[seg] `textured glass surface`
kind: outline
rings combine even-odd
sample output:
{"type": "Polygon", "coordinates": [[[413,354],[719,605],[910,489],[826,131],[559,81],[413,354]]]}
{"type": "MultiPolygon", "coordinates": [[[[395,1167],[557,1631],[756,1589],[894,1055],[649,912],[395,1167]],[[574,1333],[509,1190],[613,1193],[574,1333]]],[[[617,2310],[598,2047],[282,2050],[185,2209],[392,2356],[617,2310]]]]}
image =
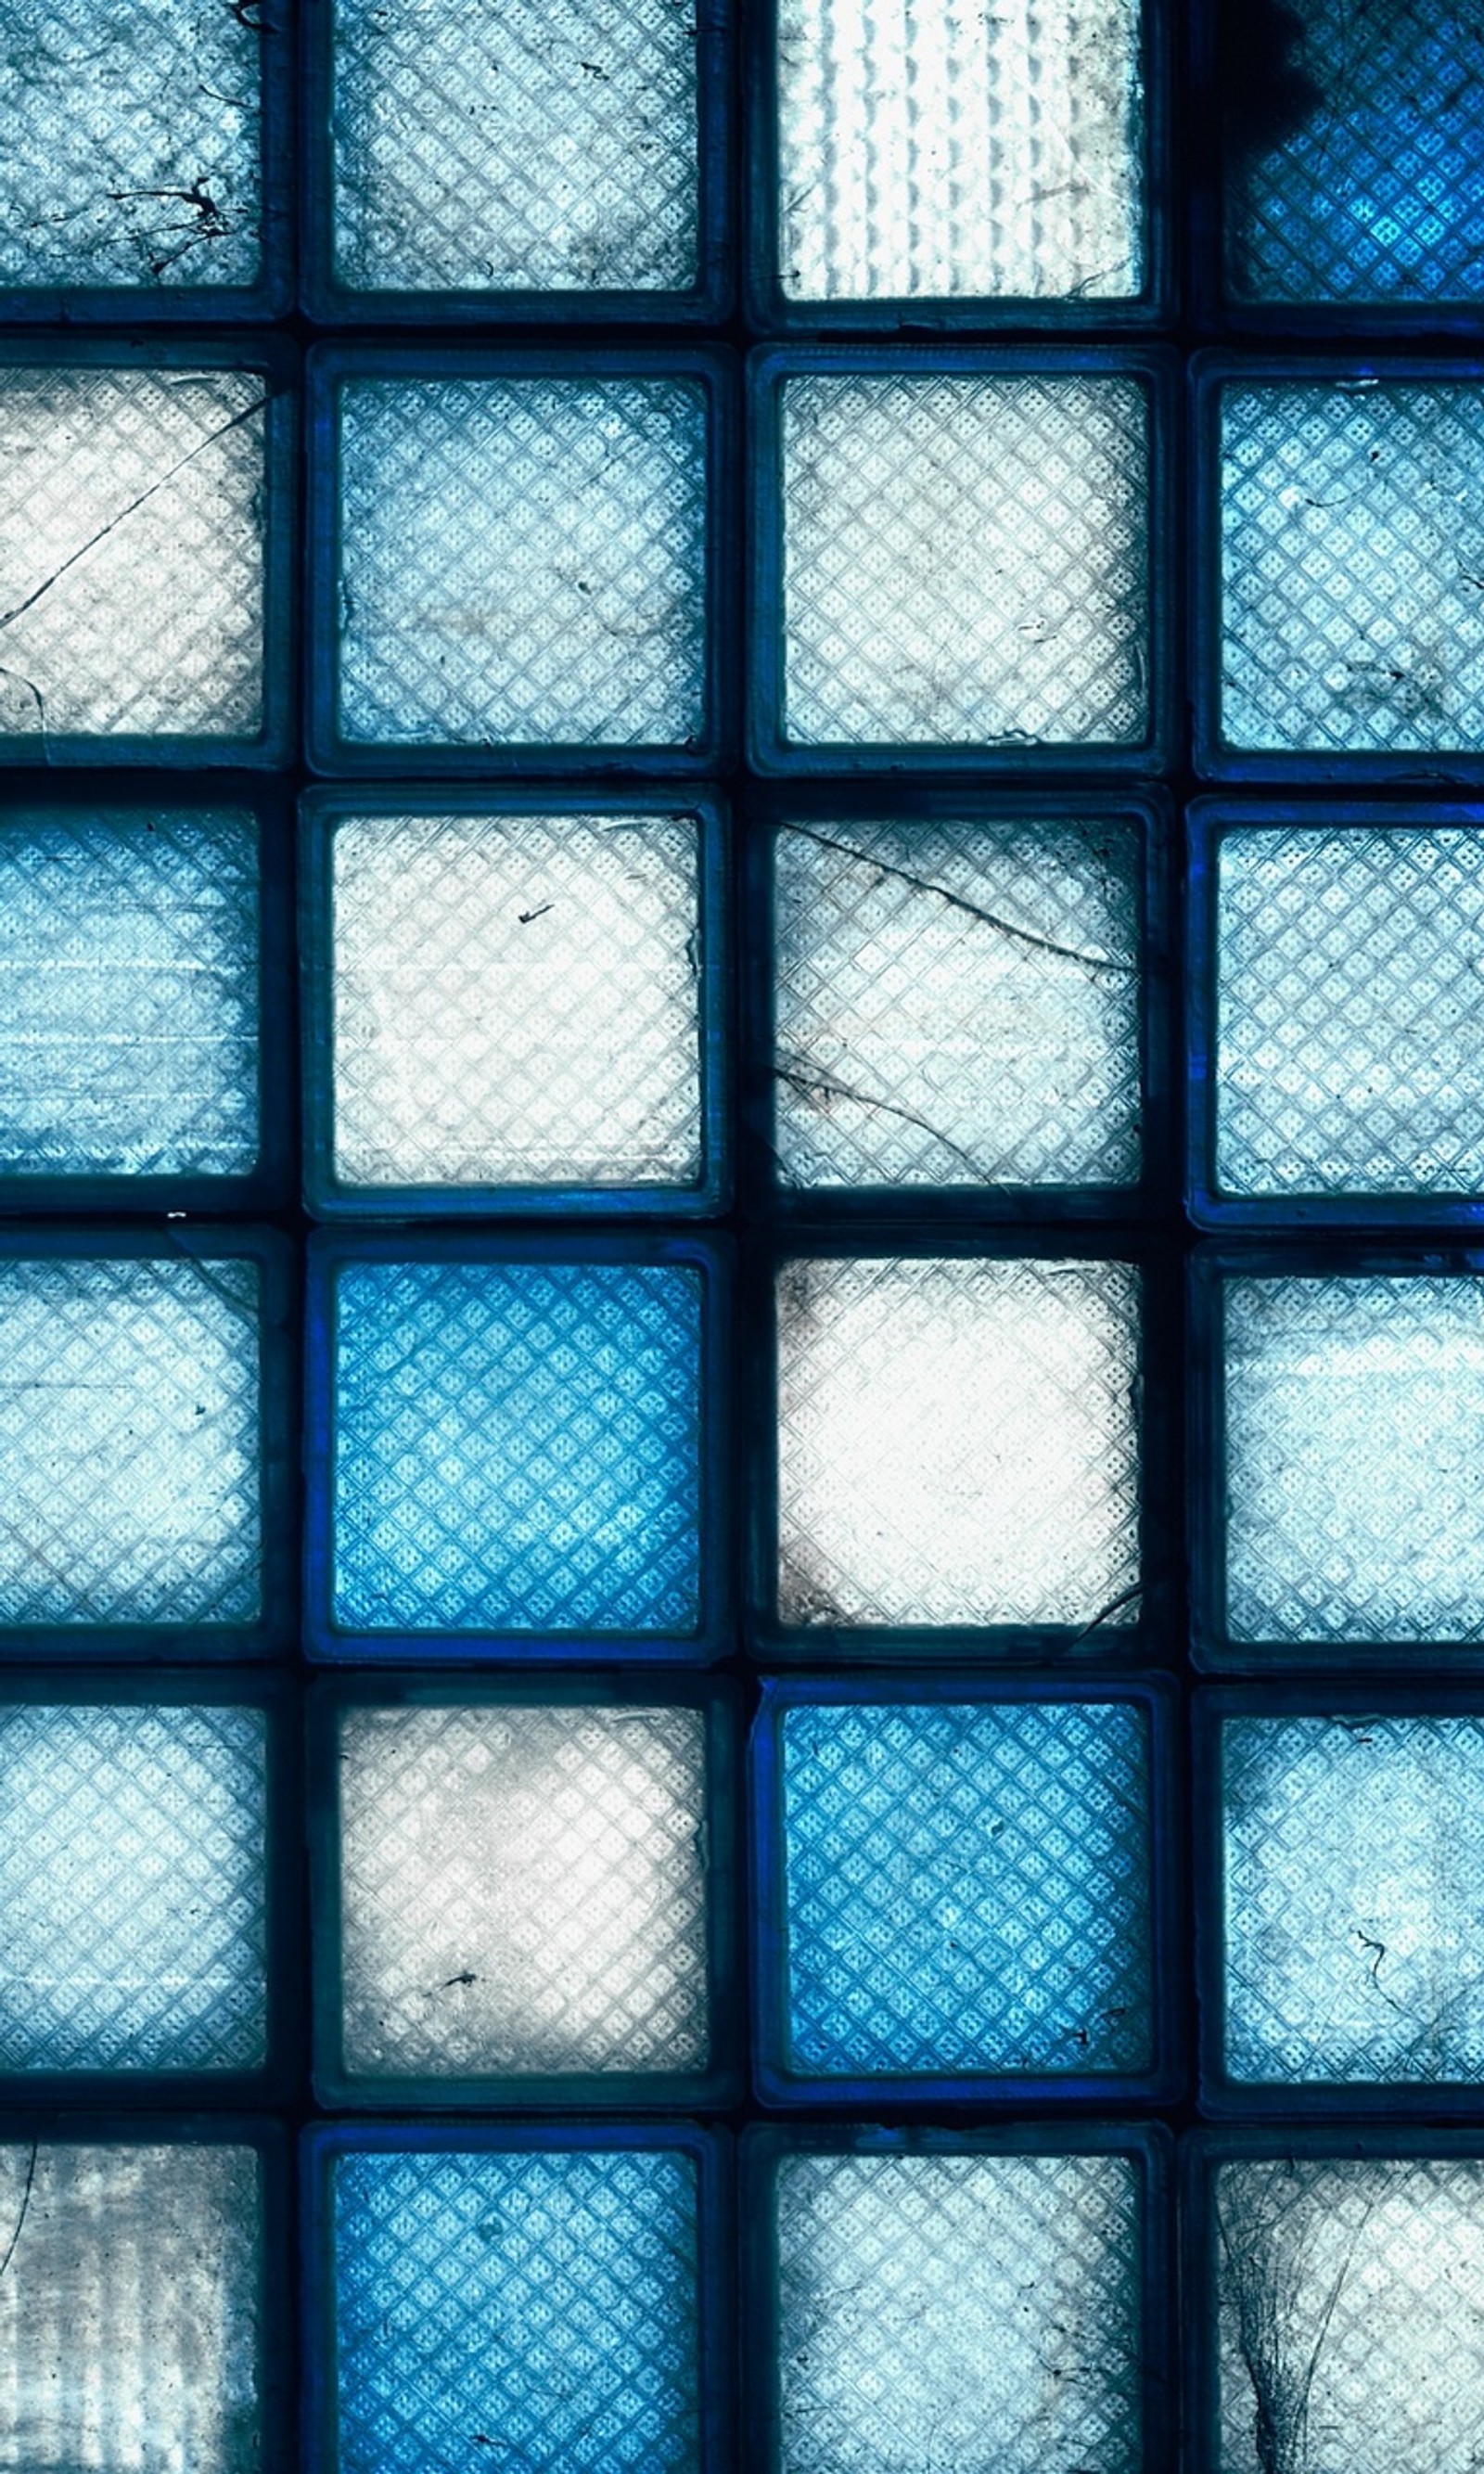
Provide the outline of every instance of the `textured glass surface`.
{"type": "Polygon", "coordinates": [[[778,2166],[780,2474],[1135,2474],[1145,2462],[1140,2435],[1138,2201],[1133,2168],[1122,2158],[1102,2156],[791,2155],[778,2166]]]}
{"type": "Polygon", "coordinates": [[[699,1600],[699,1273],[667,1266],[417,1262],[351,1265],[339,1278],[336,1389],[334,1609],[338,1623],[368,1630],[684,1632],[697,1623],[699,1600]]]}
{"type": "Polygon", "coordinates": [[[1227,171],[1227,280],[1237,296],[1265,301],[1375,303],[1474,301],[1484,251],[1484,24],[1474,6],[1427,0],[1307,0],[1271,12],[1281,56],[1253,66],[1266,124],[1233,135],[1227,171]]]}
{"type": "Polygon", "coordinates": [[[475,0],[388,0],[373,11],[340,0],[335,36],[335,263],[339,281],[360,289],[678,289],[695,280],[697,127],[694,17],[675,0],[504,0],[497,12],[475,0]]]}
{"type": "Polygon", "coordinates": [[[1473,747],[1484,738],[1484,392],[1477,384],[1356,381],[1336,383],[1229,384],[1223,392],[1221,716],[1223,740],[1236,749],[1376,753],[1473,747]]]}
{"type": "Polygon", "coordinates": [[[1289,1641],[1466,1641],[1484,1634],[1484,1499],[1477,1475],[1484,1463],[1484,1290],[1472,1278],[1423,1276],[1235,1279],[1227,1283],[1226,1349],[1228,1625],[1235,1639],[1289,1641]]]}
{"type": "Polygon", "coordinates": [[[783,1728],[790,2050],[794,2069],[832,2074],[1133,2071],[1151,2056],[1148,1759],[1145,1722],[1129,1706],[804,1706],[788,1710],[783,1728]]]}
{"type": "Polygon", "coordinates": [[[1128,1184],[1139,1175],[1138,852],[1121,827],[1045,820],[1034,823],[937,822],[790,825],[775,839],[774,1143],[781,1177],[791,1185],[1128,1184]]]}
{"type": "Polygon", "coordinates": [[[0,821],[0,1173],[23,1175],[242,1175],[254,1168],[258,1152],[258,906],[256,836],[253,818],[240,813],[77,811],[11,813],[0,821]]]}
{"type": "Polygon", "coordinates": [[[264,616],[264,384],[256,372],[18,367],[0,371],[0,735],[35,737],[43,759],[49,736],[177,735],[189,738],[253,737],[261,726],[264,616]]]}
{"type": "Polygon", "coordinates": [[[700,1172],[697,828],[690,818],[433,815],[347,819],[333,837],[334,1168],[339,1179],[360,1185],[694,1184],[700,1172]]]}
{"type": "Polygon", "coordinates": [[[123,285],[142,288],[251,284],[259,273],[261,211],[259,69],[262,29],[249,8],[209,0],[5,0],[0,9],[0,286],[123,285]]]}
{"type": "Polygon", "coordinates": [[[674,2152],[353,2154],[335,2165],[336,2318],[340,2474],[426,2474],[434,2464],[561,2469],[561,2474],[700,2474],[696,2188],[693,2163],[674,2152]]]}
{"type": "Polygon", "coordinates": [[[698,2070],[708,2055],[704,1718],[695,1710],[566,1707],[356,1708],[342,1715],[338,1773],[341,1812],[343,2027],[346,2066],[353,2071],[430,2076],[698,2070]]]}
{"type": "Polygon", "coordinates": [[[1236,2080],[1287,2082],[1474,2080],[1484,2077],[1484,1724],[1473,1717],[1335,1717],[1231,1718],[1223,1729],[1227,2070],[1236,2080]]]}
{"type": "Polygon", "coordinates": [[[261,1611],[257,1273],[252,1261],[182,1257],[0,1259],[0,1625],[251,1624],[261,1611]]]}
{"type": "Polygon", "coordinates": [[[991,12],[957,1],[861,0],[844,10],[827,0],[781,0],[777,38],[780,268],[785,294],[804,300],[944,296],[1119,298],[1138,290],[1142,262],[1140,12],[1137,0],[1001,0],[991,12]]]}
{"type": "Polygon", "coordinates": [[[1130,1267],[1107,1263],[891,1259],[798,1261],[786,1266],[779,1284],[779,1613],[790,1624],[1088,1624],[1138,1584],[1137,1286],[1130,1267]]]}
{"type": "Polygon", "coordinates": [[[1464,1193],[1484,1186],[1484,1019],[1478,993],[1484,959],[1484,836],[1460,828],[1385,828],[1229,832],[1221,841],[1218,876],[1217,1181],[1229,1194],[1464,1193]]]}
{"type": "Polygon", "coordinates": [[[14,2474],[257,2474],[262,2464],[260,2336],[260,2175],[257,2157],[246,2147],[170,2145],[91,2146],[49,2143],[0,2147],[0,2242],[7,2270],[0,2282],[0,2463],[14,2474]]]}
{"type": "Polygon", "coordinates": [[[341,389],[339,731],[352,741],[399,743],[684,744],[704,727],[705,413],[700,388],[683,380],[619,377],[351,381],[341,389]]]}
{"type": "Polygon", "coordinates": [[[1227,2163],[1217,2173],[1218,2253],[1221,2261],[1219,2464],[1222,2474],[1468,2474],[1484,2461],[1484,2168],[1474,2159],[1334,2159],[1301,2157],[1227,2163]]]}
{"type": "Polygon", "coordinates": [[[1123,377],[924,373],[829,374],[793,376],[783,387],[784,720],[790,741],[939,745],[1136,744],[1148,729],[1148,418],[1142,386],[1123,377]]]}

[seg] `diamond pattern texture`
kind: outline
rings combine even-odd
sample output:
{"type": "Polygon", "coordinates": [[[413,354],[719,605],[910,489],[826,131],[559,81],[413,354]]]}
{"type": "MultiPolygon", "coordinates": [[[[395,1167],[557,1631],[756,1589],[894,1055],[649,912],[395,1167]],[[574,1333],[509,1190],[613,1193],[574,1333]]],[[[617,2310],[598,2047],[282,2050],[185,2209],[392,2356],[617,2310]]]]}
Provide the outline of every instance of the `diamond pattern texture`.
{"type": "Polygon", "coordinates": [[[774,1143],[781,1176],[794,1186],[1131,1183],[1139,1174],[1138,851],[1125,828],[1074,823],[791,824],[775,839],[774,1143]]]}
{"type": "Polygon", "coordinates": [[[1484,2460],[1484,2172],[1478,2160],[1450,2158],[1367,2159],[1301,2157],[1225,2164],[1217,2176],[1218,2248],[1222,2263],[1219,2362],[1221,2474],[1467,2474],[1484,2460]]]}
{"type": "Polygon", "coordinates": [[[892,1259],[798,1261],[785,1267],[779,1288],[779,1611],[788,1624],[1087,1624],[1138,1583],[1137,1284],[1130,1266],[1104,1263],[892,1259]]]}
{"type": "Polygon", "coordinates": [[[707,2057],[705,1751],[702,1714],[688,1709],[565,1707],[354,1709],[342,1716],[340,1747],[343,2016],[347,2066],[367,2073],[428,2076],[699,2070],[707,2057]]]}
{"type": "Polygon", "coordinates": [[[794,744],[1136,744],[1148,729],[1148,419],[1143,388],[1131,378],[916,374],[797,376],[783,387],[784,667],[786,733],[794,744]]]}
{"type": "Polygon", "coordinates": [[[354,1264],[339,1279],[334,1492],[335,1620],[349,1627],[459,1632],[574,1631],[680,1633],[695,1628],[699,1606],[700,1275],[681,1266],[428,1263],[354,1264]]]}
{"type": "Polygon", "coordinates": [[[669,2151],[374,2154],[342,2156],[335,2170],[336,2314],[340,2474],[425,2474],[435,2464],[489,2463],[572,2474],[700,2474],[696,2195],[692,2161],[669,2151]]]}
{"type": "Polygon", "coordinates": [[[342,5],[335,33],[335,258],[339,281],[360,289],[566,290],[681,289],[696,279],[697,113],[694,20],[671,0],[505,0],[497,14],[475,0],[389,0],[373,14],[342,5]]]}
{"type": "Polygon", "coordinates": [[[1484,1292],[1476,1279],[1427,1276],[1230,1279],[1226,1291],[1227,1579],[1229,1631],[1239,1641],[1472,1641],[1484,1634],[1484,1506],[1476,1474],[1484,1461],[1484,1292]]]}
{"type": "Polygon", "coordinates": [[[1234,748],[1377,754],[1476,747],[1484,731],[1484,598],[1474,578],[1484,571],[1484,391],[1470,383],[1379,383],[1366,379],[1341,384],[1229,385],[1223,392],[1221,716],[1223,740],[1234,748]]]}
{"type": "Polygon", "coordinates": [[[21,288],[110,285],[160,288],[251,284],[259,274],[261,230],[260,29],[249,12],[200,0],[6,0],[0,12],[0,285],[21,288]]]}
{"type": "Polygon", "coordinates": [[[697,834],[693,820],[682,818],[440,815],[347,819],[333,837],[334,1165],[340,1180],[369,1186],[695,1184],[700,1175],[697,834]]]}
{"type": "Polygon", "coordinates": [[[791,2064],[799,2071],[843,2076],[1133,2071],[1150,2063],[1149,1753],[1141,1715],[1122,1706],[799,1706],[785,1713],[784,1774],[791,2064]]]}
{"type": "Polygon", "coordinates": [[[258,1150],[257,842],[251,815],[230,812],[75,813],[12,813],[0,836],[0,1175],[243,1175],[254,1167],[258,1150]]]}
{"type": "Polygon", "coordinates": [[[949,296],[1124,298],[1139,289],[1142,257],[1140,13],[1137,0],[1010,0],[988,14],[955,0],[923,12],[900,0],[864,0],[844,11],[825,0],[783,0],[777,28],[780,259],[784,292],[801,300],[949,296]]]}
{"type": "Polygon", "coordinates": [[[947,2155],[789,2155],[778,2167],[781,2474],[965,2474],[981,2467],[1010,2474],[1131,2474],[1145,2463],[1140,2433],[1138,2198],[1132,2167],[1108,2156],[947,2155]]]}
{"type": "Polygon", "coordinates": [[[685,744],[705,726],[705,410],[700,387],[683,380],[609,378],[353,380],[341,389],[339,729],[351,741],[410,744],[685,744]]]}
{"type": "Polygon", "coordinates": [[[261,1522],[259,1493],[258,1274],[255,1263],[242,1260],[51,1258],[0,1263],[0,1625],[250,1625],[261,1606],[261,1522]]]}
{"type": "Polygon", "coordinates": [[[1217,1132],[1219,1184],[1232,1194],[1467,1193],[1484,1184],[1484,1030],[1476,996],[1484,954],[1484,837],[1468,829],[1376,828],[1229,833],[1219,860],[1217,1132]]]}

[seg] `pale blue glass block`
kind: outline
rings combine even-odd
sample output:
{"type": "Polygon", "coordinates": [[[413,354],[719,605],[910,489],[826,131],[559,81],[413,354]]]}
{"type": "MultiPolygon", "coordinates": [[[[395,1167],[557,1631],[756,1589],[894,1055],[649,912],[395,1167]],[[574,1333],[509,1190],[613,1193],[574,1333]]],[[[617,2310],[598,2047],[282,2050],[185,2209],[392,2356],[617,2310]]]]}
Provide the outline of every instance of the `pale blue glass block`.
{"type": "Polygon", "coordinates": [[[247,813],[14,812],[0,825],[0,1175],[231,1176],[249,1173],[258,1153],[258,899],[256,833],[247,813]]]}
{"type": "Polygon", "coordinates": [[[351,1629],[463,1632],[680,1632],[695,1628],[699,1613],[700,1274],[681,1266],[426,1262],[351,1264],[339,1275],[333,1496],[335,1621],[351,1629]]]}
{"type": "Polygon", "coordinates": [[[1152,2061],[1148,1738],[1142,1714],[1124,1705],[806,1705],[788,1709],[782,1721],[790,2066],[799,2073],[846,2077],[1136,2072],[1152,2061]]]}
{"type": "Polygon", "coordinates": [[[339,644],[338,731],[355,744],[681,745],[701,736],[705,716],[706,415],[701,389],[693,381],[615,377],[350,379],[340,388],[339,644]]]}
{"type": "Polygon", "coordinates": [[[592,2151],[349,2153],[334,2165],[335,2345],[339,2409],[338,2474],[423,2474],[439,2464],[646,2474],[699,2474],[698,2206],[694,2162],[679,2153],[592,2151]]]}

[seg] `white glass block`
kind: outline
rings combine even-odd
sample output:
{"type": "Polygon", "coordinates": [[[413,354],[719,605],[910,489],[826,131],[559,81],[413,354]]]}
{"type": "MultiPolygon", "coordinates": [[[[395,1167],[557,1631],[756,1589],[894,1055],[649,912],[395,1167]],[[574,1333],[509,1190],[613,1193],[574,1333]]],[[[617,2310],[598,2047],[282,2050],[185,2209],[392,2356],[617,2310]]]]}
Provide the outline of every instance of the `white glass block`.
{"type": "Polygon", "coordinates": [[[684,380],[619,377],[349,381],[341,390],[339,730],[360,743],[684,744],[704,727],[705,410],[699,387],[684,380]]]}
{"type": "Polygon", "coordinates": [[[339,282],[359,289],[604,291],[683,288],[694,281],[698,263],[696,30],[692,12],[669,0],[506,0],[495,11],[475,0],[388,0],[374,11],[341,0],[334,36],[335,266],[339,282]]]}
{"type": "Polygon", "coordinates": [[[1140,1173],[1140,1081],[1137,846],[1124,829],[1076,823],[926,822],[787,826],[775,838],[774,1143],[781,1177],[799,1186],[1131,1183],[1140,1173]]]}
{"type": "Polygon", "coordinates": [[[1148,414],[1142,386],[1117,376],[833,373],[793,376],[783,386],[784,720],[790,742],[932,745],[1137,744],[1149,727],[1148,414]]]}
{"type": "Polygon", "coordinates": [[[704,1724],[695,1709],[499,1707],[352,1709],[342,1715],[340,1735],[343,2027],[346,2065],[352,2072],[428,2077],[698,2070],[708,2055],[704,1724]]]}
{"type": "Polygon", "coordinates": [[[434,815],[350,817],[333,836],[334,1173],[344,1183],[369,1186],[694,1184],[701,1172],[698,844],[693,818],[434,815]]]}
{"type": "Polygon", "coordinates": [[[1216,2174],[1217,2245],[1221,2278],[1219,2474],[1469,2474],[1484,2461],[1484,2168],[1474,2158],[1336,2159],[1302,2156],[1226,2163],[1216,2174]]]}
{"type": "Polygon", "coordinates": [[[14,2474],[258,2474],[262,2467],[260,2168],[252,2149],[232,2147],[61,2145],[0,2147],[0,2464],[14,2474]]]}
{"type": "Polygon", "coordinates": [[[1232,1278],[1226,1285],[1227,1589],[1229,1631],[1239,1641],[1471,1641],[1484,1634],[1484,1499],[1477,1475],[1484,1465],[1484,1288],[1470,1277],[1232,1278]]]}
{"type": "Polygon", "coordinates": [[[241,813],[116,812],[14,812],[0,823],[0,1172],[15,1175],[244,1175],[258,1153],[258,898],[256,835],[252,817],[241,813]]]}
{"type": "Polygon", "coordinates": [[[777,36],[780,271],[784,293],[801,301],[935,297],[1116,300],[1138,291],[1142,270],[1142,35],[1139,0],[1003,0],[990,12],[953,0],[781,0],[777,36]]]}
{"type": "Polygon", "coordinates": [[[1484,572],[1484,392],[1477,384],[1364,381],[1230,385],[1223,391],[1221,732],[1226,743],[1239,749],[1377,754],[1476,748],[1484,736],[1484,596],[1475,578],[1484,572]]]}
{"type": "Polygon", "coordinates": [[[1132,2165],[1113,2156],[792,2155],[781,2160],[777,2176],[780,2474],[968,2474],[969,2468],[1010,2474],[1135,2474],[1145,2463],[1141,2436],[1138,2196],[1132,2165]]]}
{"type": "Polygon", "coordinates": [[[181,1257],[0,1260],[0,1622],[9,1626],[252,1623],[261,1601],[258,1399],[258,1275],[255,1262],[233,1259],[202,1262],[181,1257]]]}
{"type": "Polygon", "coordinates": [[[1087,1625],[1138,1584],[1137,1280],[1130,1266],[1107,1263],[964,1260],[806,1260],[786,1265],[779,1281],[779,1613],[786,1624],[938,1625],[1087,1625]]]}

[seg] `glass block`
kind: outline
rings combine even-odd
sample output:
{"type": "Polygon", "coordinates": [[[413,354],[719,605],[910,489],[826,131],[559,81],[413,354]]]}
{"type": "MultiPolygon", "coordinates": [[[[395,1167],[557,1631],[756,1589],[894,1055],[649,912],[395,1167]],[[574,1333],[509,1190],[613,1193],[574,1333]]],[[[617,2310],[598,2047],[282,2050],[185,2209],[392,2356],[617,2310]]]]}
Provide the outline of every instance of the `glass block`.
{"type": "Polygon", "coordinates": [[[476,0],[392,0],[374,13],[342,4],[334,30],[334,269],[341,284],[365,291],[639,291],[684,289],[698,272],[696,29],[688,12],[662,0],[506,0],[496,16],[476,0]]]}
{"type": "Polygon", "coordinates": [[[1052,2075],[1146,2072],[1152,2063],[1149,1744],[1143,1714],[1120,1704],[893,1705],[809,1703],[785,1710],[782,1728],[788,2068],[821,2077],[1052,2075]]]}
{"type": "Polygon", "coordinates": [[[353,379],[341,388],[338,732],[353,744],[683,746],[705,729],[706,411],[700,386],[680,378],[614,377],[353,379]]]}
{"type": "Polygon", "coordinates": [[[258,1158],[258,895],[256,830],[252,815],[240,812],[111,811],[10,811],[0,824],[0,1176],[244,1176],[258,1158]]]}
{"type": "Polygon", "coordinates": [[[162,736],[206,740],[255,738],[263,725],[265,381],[258,370],[11,366],[0,370],[0,573],[6,578],[0,622],[0,738],[34,740],[42,760],[50,739],[162,736]]]}
{"type": "Polygon", "coordinates": [[[1149,729],[1148,410],[1143,386],[1131,377],[901,370],[795,375],[783,385],[784,727],[790,743],[935,746],[1138,745],[1149,729]]]}
{"type": "Polygon", "coordinates": [[[338,2380],[338,2474],[423,2474],[436,2462],[559,2467],[567,2474],[635,2468],[642,2474],[699,2474],[698,2199],[694,2160],[679,2151],[571,2149],[547,2152],[362,2152],[341,2155],[334,2168],[335,2358],[338,2380]]]}
{"type": "Polygon", "coordinates": [[[780,1178],[793,1186],[1128,1185],[1140,1171],[1139,851],[1126,828],[1067,821],[922,821],[785,826],[774,839],[774,1143],[780,1178]]]}
{"type": "Polygon", "coordinates": [[[1089,1625],[1138,1587],[1137,1277],[1130,1266],[1104,1262],[944,1259],[793,1261],[779,1277],[779,1613],[785,1625],[1089,1625]]]}
{"type": "Polygon", "coordinates": [[[0,1259],[0,1626],[252,1625],[262,1611],[262,1544],[259,1490],[258,1268],[254,1260],[200,1260],[179,1257],[0,1259]]]}
{"type": "Polygon", "coordinates": [[[986,2467],[1008,2474],[1138,2474],[1145,2462],[1141,2430],[1139,2197],[1134,2165],[1114,2155],[827,2154],[797,2152],[779,2161],[777,2186],[780,2474],[925,2474],[925,2469],[986,2467]]]}
{"type": "Polygon", "coordinates": [[[256,2474],[263,2463],[260,2264],[261,2173],[257,2155],[246,2147],[170,2144],[101,2145],[39,2143],[0,2147],[0,2225],[4,2230],[6,2274],[0,2284],[0,2464],[37,2474],[256,2474]]]}
{"type": "Polygon", "coordinates": [[[1139,291],[1143,266],[1141,10],[1137,0],[1012,0],[985,14],[948,0],[926,11],[866,0],[843,18],[823,0],[780,0],[777,35],[779,260],[784,294],[798,301],[863,301],[899,298],[1120,300],[1139,291]]]}
{"type": "Polygon", "coordinates": [[[1227,1620],[1235,1640],[1283,1642],[1473,1642],[1484,1633],[1484,1510],[1476,1476],[1484,1458],[1484,1292],[1471,1277],[1233,1277],[1226,1283],[1227,1620]]]}
{"type": "Polygon", "coordinates": [[[1225,744],[1238,750],[1381,755],[1474,748],[1484,736],[1484,600],[1474,577],[1484,570],[1484,395],[1475,383],[1357,380],[1228,385],[1222,391],[1221,556],[1222,560],[1221,730],[1225,744]]]}
{"type": "Polygon", "coordinates": [[[700,2072],[709,2058],[704,1713],[689,1708],[566,1706],[353,1708],[342,1713],[339,1735],[342,2018],[344,2064],[351,2074],[432,2080],[700,2072]]]}
{"type": "Polygon", "coordinates": [[[438,1260],[349,1263],[339,1274],[333,1491],[335,1622],[370,1632],[669,1634],[694,1630],[700,1613],[700,1273],[690,1266],[438,1260]]]}

